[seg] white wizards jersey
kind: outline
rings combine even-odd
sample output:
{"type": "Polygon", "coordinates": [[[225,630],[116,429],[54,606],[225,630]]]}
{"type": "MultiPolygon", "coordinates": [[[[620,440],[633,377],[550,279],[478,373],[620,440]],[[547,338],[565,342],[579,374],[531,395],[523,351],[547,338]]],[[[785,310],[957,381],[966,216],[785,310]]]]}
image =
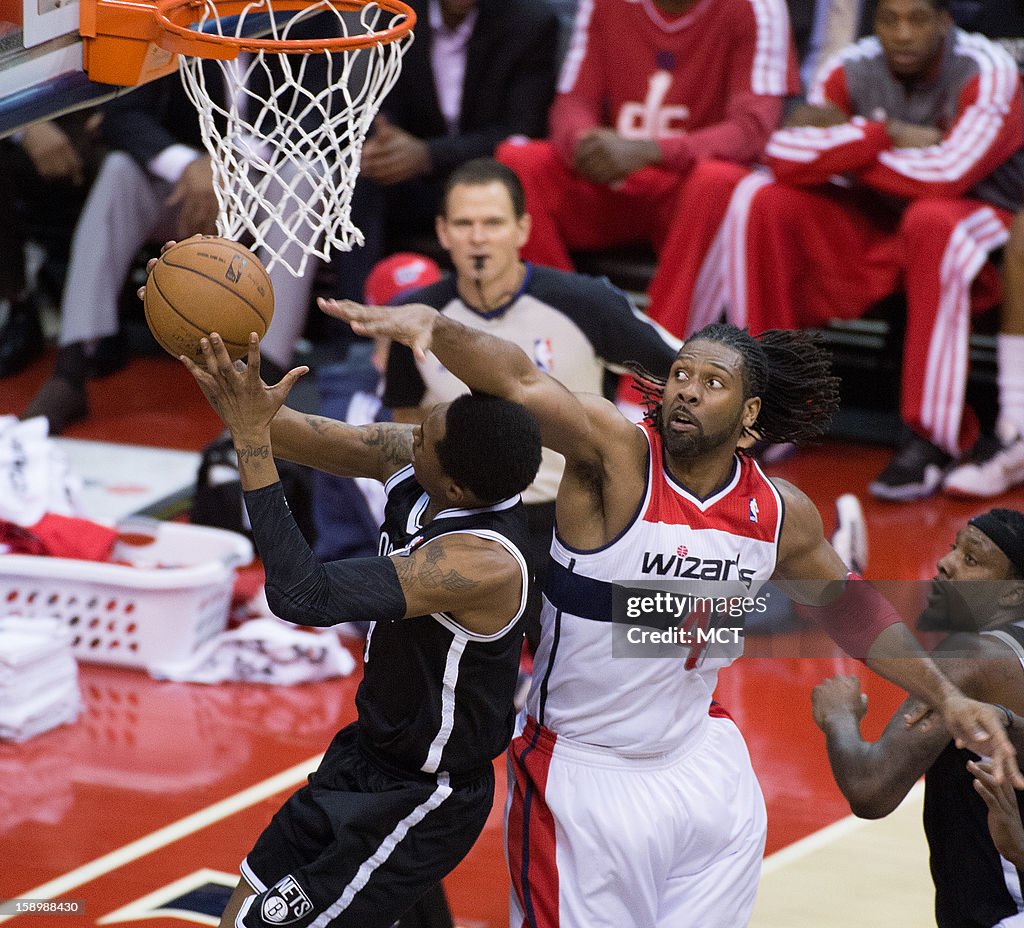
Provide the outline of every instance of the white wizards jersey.
{"type": "Polygon", "coordinates": [[[656,429],[641,424],[650,445],[645,492],[632,522],[612,541],[598,550],[576,551],[554,535],[542,613],[542,634],[527,706],[527,713],[560,737],[626,754],[642,755],[672,751],[702,736],[719,670],[742,653],[742,614],[765,609],[758,591],[774,572],[783,517],[783,499],[754,460],[737,454],[728,483],[706,499],[699,499],[669,474],[663,464],[661,439],[656,429]]]}

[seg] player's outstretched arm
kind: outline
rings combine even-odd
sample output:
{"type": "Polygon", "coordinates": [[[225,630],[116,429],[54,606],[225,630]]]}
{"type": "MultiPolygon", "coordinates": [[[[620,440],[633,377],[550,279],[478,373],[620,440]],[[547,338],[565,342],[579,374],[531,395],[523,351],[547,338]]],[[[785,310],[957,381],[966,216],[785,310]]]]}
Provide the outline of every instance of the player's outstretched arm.
{"type": "MultiPolygon", "coordinates": [[[[272,420],[270,437],[276,457],[339,476],[365,476],[385,481],[393,473],[412,462],[413,429],[406,425],[383,423],[358,427],[325,417],[301,414],[282,405],[272,420]]],[[[176,244],[173,239],[162,244],[161,255],[176,244]]],[[[154,258],[147,262],[147,272],[151,273],[158,259],[154,258]]],[[[142,285],[137,292],[140,301],[145,299],[146,287],[142,285]]],[[[260,356],[257,345],[256,360],[260,356]]]]}
{"type": "Polygon", "coordinates": [[[632,435],[635,429],[611,404],[583,401],[555,380],[537,369],[524,352],[514,344],[460,324],[426,306],[372,307],[351,302],[319,299],[319,305],[324,312],[347,321],[358,334],[366,336],[386,336],[409,346],[418,360],[423,360],[427,351],[432,352],[441,363],[472,390],[491,394],[515,401],[529,408],[540,424],[544,445],[562,454],[572,462],[597,462],[620,444],[624,434],[632,435]]]}
{"type": "Polygon", "coordinates": [[[243,490],[257,489],[277,482],[279,478],[271,449],[270,424],[297,380],[309,371],[307,367],[296,368],[287,373],[278,384],[270,388],[260,379],[260,360],[257,334],[250,333],[247,365],[235,365],[229,356],[222,339],[216,332],[201,340],[202,364],[197,364],[183,354],[180,359],[192,375],[206,398],[231,433],[238,461],[240,479],[243,490]]]}
{"type": "Polygon", "coordinates": [[[941,724],[909,731],[902,722],[903,710],[916,702],[912,697],[892,718],[877,742],[863,740],[860,725],[867,708],[867,699],[856,676],[835,676],[820,683],[812,692],[812,710],[814,721],[825,735],[829,760],[835,780],[856,816],[875,820],[889,814],[900,804],[914,784],[933,762],[950,738],[941,724]]]}
{"type": "MultiPolygon", "coordinates": [[[[829,758],[835,779],[855,814],[867,818],[878,818],[892,811],[950,741],[951,735],[936,713],[910,727],[905,719],[921,717],[923,704],[912,696],[895,713],[877,742],[865,742],[860,733],[860,723],[867,706],[857,677],[838,676],[822,682],[812,693],[813,719],[826,736],[829,758]]],[[[960,691],[987,703],[1009,702],[1018,704],[1020,667],[1015,655],[998,640],[971,634],[955,634],[943,641],[931,655],[960,691]]],[[[1014,721],[1018,717],[1008,708],[994,705],[1001,714],[1014,721]]],[[[1005,776],[1003,786],[1012,795],[1012,784],[1005,776]]]]}
{"type": "Polygon", "coordinates": [[[233,436],[244,489],[252,489],[276,481],[277,473],[273,458],[278,457],[340,476],[365,476],[383,480],[412,461],[413,426],[386,423],[358,427],[324,417],[301,414],[282,405],[293,385],[309,368],[294,368],[275,386],[269,387],[260,379],[260,358],[258,342],[251,336],[247,363],[231,362],[218,335],[213,332],[204,351],[204,362],[199,365],[182,359],[233,436]],[[257,469],[265,471],[264,479],[257,476],[257,469]]]}
{"type": "Polygon", "coordinates": [[[394,473],[412,462],[414,425],[398,423],[374,423],[358,427],[327,417],[304,413],[282,406],[271,422],[271,439],[276,457],[343,477],[365,476],[385,481],[394,473]]]}
{"type": "Polygon", "coordinates": [[[776,572],[773,578],[781,589],[794,600],[815,607],[815,618],[850,655],[864,660],[872,670],[900,686],[929,705],[935,707],[958,746],[992,757],[998,774],[1024,789],[1024,781],[1016,761],[1016,753],[1006,734],[1001,713],[990,705],[968,698],[938,667],[922,648],[894,608],[872,586],[849,572],[825,538],[821,517],[807,495],[786,481],[774,480],[787,506],[776,572]]]}

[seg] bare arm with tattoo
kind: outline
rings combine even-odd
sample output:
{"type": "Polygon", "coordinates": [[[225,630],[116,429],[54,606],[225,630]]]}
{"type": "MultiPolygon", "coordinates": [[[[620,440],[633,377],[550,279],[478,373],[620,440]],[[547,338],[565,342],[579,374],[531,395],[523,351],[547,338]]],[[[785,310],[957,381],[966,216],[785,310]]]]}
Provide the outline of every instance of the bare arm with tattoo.
{"type": "Polygon", "coordinates": [[[270,387],[261,381],[258,341],[252,337],[247,364],[243,367],[231,363],[219,335],[213,333],[203,349],[203,364],[198,365],[182,358],[206,397],[232,434],[236,450],[243,489],[255,489],[278,480],[274,456],[340,476],[367,476],[383,481],[412,461],[413,426],[384,423],[358,427],[324,417],[300,413],[282,405],[293,385],[309,368],[291,370],[276,386],[270,387]]]}
{"type": "Polygon", "coordinates": [[[394,423],[375,423],[362,426],[354,426],[343,422],[282,407],[272,421],[270,434],[275,454],[279,458],[308,466],[339,476],[366,476],[385,481],[394,473],[412,461],[414,425],[394,423]]]}
{"type": "Polygon", "coordinates": [[[394,620],[445,611],[470,631],[486,635],[499,631],[519,612],[524,580],[518,561],[499,543],[470,534],[459,533],[438,537],[405,555],[344,560],[323,564],[315,557],[292,518],[279,483],[274,454],[339,474],[363,474],[384,479],[412,460],[412,426],[369,426],[358,428],[281,409],[288,392],[305,369],[293,369],[273,388],[260,380],[258,340],[252,335],[246,368],[235,367],[217,333],[203,342],[203,366],[181,359],[232,434],[256,544],[265,565],[267,599],[276,615],[302,625],[327,626],[354,620],[394,620]]]}
{"type": "Polygon", "coordinates": [[[488,635],[500,631],[518,611],[523,590],[521,568],[511,554],[499,543],[468,534],[452,534],[436,538],[405,556],[391,555],[407,604],[407,617],[443,612],[449,613],[464,627],[476,633],[488,635]]]}

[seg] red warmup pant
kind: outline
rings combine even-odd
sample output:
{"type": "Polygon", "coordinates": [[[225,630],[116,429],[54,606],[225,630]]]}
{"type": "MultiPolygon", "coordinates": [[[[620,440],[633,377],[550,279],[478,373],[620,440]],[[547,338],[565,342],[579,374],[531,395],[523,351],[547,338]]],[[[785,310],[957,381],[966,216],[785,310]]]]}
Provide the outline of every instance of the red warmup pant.
{"type": "Polygon", "coordinates": [[[730,164],[707,161],[692,172],[680,199],[680,216],[686,216],[686,227],[676,226],[664,246],[658,272],[650,288],[652,317],[675,334],[687,334],[720,316],[724,309],[727,319],[756,333],[766,329],[819,326],[831,319],[856,319],[882,298],[902,288],[907,296],[907,322],[903,361],[901,414],[907,425],[953,455],[972,442],[977,423],[964,414],[971,312],[992,307],[1001,296],[998,274],[987,258],[1005,242],[1012,214],[980,201],[968,199],[921,199],[912,202],[896,217],[869,192],[835,186],[800,188],[774,182],[768,173],[750,173],[730,164]]]}
{"type": "Polygon", "coordinates": [[[527,210],[532,218],[531,235],[521,254],[526,260],[566,270],[573,270],[570,251],[599,249],[634,242],[650,242],[659,253],[671,226],[678,191],[683,181],[681,174],[650,166],[633,173],[619,186],[598,185],[580,177],[562,160],[551,143],[545,141],[503,142],[496,151],[496,158],[516,172],[525,190],[527,210]]]}

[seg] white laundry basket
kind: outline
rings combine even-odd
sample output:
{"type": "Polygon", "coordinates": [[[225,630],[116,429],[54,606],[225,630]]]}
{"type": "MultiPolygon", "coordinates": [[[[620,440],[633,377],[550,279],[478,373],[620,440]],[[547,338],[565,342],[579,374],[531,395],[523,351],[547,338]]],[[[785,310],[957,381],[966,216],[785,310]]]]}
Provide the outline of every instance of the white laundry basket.
{"type": "Polygon", "coordinates": [[[236,568],[252,561],[254,549],[248,539],[236,533],[208,527],[149,520],[122,525],[112,558],[132,565],[21,555],[0,555],[0,614],[55,617],[62,621],[72,634],[73,653],[79,660],[143,668],[154,662],[184,659],[203,642],[226,628],[236,568]]]}

